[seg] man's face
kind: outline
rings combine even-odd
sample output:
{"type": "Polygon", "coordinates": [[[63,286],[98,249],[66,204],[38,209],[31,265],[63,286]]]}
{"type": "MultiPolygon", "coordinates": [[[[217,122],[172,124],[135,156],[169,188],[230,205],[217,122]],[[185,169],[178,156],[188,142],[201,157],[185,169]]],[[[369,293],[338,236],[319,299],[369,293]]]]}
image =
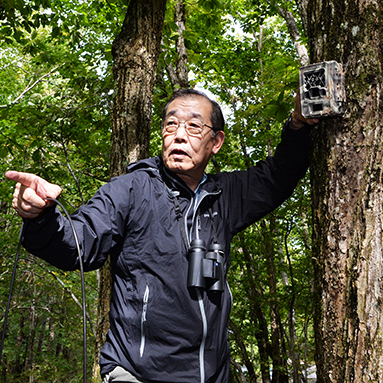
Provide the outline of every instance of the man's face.
{"type": "MultiPolygon", "coordinates": [[[[188,186],[194,191],[200,181],[211,154],[216,154],[219,150],[223,143],[224,135],[222,131],[216,132],[216,136],[212,137],[211,128],[205,127],[199,137],[190,136],[186,131],[184,123],[172,134],[163,131],[163,139],[162,154],[165,166],[183,179],[188,186]]],[[[169,104],[167,111],[167,116],[171,116],[175,117],[181,122],[197,119],[203,123],[211,126],[210,116],[212,111],[212,106],[209,100],[199,96],[191,96],[177,98],[169,104]]]]}

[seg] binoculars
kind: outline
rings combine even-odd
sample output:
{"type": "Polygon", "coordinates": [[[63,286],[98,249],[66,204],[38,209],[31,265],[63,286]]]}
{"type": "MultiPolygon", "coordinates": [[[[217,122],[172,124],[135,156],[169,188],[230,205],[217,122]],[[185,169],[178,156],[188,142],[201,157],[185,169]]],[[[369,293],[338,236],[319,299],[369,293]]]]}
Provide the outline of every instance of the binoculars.
{"type": "Polygon", "coordinates": [[[223,268],[224,258],[224,252],[219,243],[213,243],[206,253],[206,245],[204,240],[200,239],[196,239],[191,242],[188,254],[188,260],[189,264],[188,271],[188,287],[206,289],[215,292],[222,292],[224,289],[224,272],[223,268]]]}

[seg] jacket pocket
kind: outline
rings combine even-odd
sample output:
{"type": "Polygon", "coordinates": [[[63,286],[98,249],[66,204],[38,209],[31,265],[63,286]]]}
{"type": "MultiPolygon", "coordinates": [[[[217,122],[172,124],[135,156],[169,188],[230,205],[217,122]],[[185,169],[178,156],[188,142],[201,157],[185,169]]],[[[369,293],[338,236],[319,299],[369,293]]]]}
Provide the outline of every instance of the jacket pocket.
{"type": "Polygon", "coordinates": [[[144,352],[145,345],[146,327],[146,320],[147,310],[149,295],[149,287],[147,284],[146,287],[143,300],[143,305],[141,319],[141,334],[140,353],[140,357],[142,357],[144,352]]]}

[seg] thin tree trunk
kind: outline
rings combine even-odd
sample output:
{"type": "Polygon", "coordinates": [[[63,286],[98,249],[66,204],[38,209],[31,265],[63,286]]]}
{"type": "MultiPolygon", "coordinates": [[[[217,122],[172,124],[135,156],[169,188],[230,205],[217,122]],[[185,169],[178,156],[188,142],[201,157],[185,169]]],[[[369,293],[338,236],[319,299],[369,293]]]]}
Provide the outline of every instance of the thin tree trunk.
{"type": "Polygon", "coordinates": [[[269,358],[272,352],[272,347],[269,341],[269,333],[267,320],[265,314],[263,313],[259,304],[261,294],[257,289],[255,279],[258,275],[253,266],[254,260],[251,255],[251,252],[246,243],[243,233],[239,233],[238,236],[239,237],[244,257],[244,272],[248,277],[250,287],[249,294],[251,304],[250,309],[250,316],[253,323],[256,323],[254,336],[256,337],[257,341],[260,363],[261,374],[263,383],[271,383],[270,374],[270,365],[269,358]]]}
{"type": "Polygon", "coordinates": [[[293,383],[301,383],[300,376],[300,353],[298,349],[296,349],[296,342],[297,338],[296,331],[295,308],[295,304],[296,292],[294,278],[293,268],[290,254],[288,246],[288,237],[291,230],[289,226],[286,232],[284,237],[285,253],[288,261],[289,269],[289,278],[286,274],[283,280],[288,282],[286,283],[284,282],[285,286],[289,286],[291,291],[291,296],[289,304],[288,314],[289,332],[289,344],[291,363],[293,368],[293,372],[292,376],[293,380],[293,383]],[[290,278],[290,284],[288,281],[290,278]]]}
{"type": "Polygon", "coordinates": [[[278,13],[285,19],[289,32],[291,38],[294,44],[298,54],[301,66],[309,65],[309,58],[306,46],[304,44],[302,41],[302,37],[298,29],[296,21],[293,14],[288,10],[277,4],[278,13]]]}
{"type": "MultiPolygon", "coordinates": [[[[36,286],[33,273],[32,273],[29,281],[33,287],[32,291],[32,295],[30,298],[29,324],[29,332],[26,338],[26,355],[23,370],[26,371],[30,371],[33,369],[34,351],[34,346],[36,330],[36,320],[37,316],[36,311],[36,286]]],[[[31,373],[29,379],[33,379],[33,373],[31,373]]]]}
{"type": "Polygon", "coordinates": [[[311,62],[335,60],[343,64],[346,74],[347,110],[342,118],[326,119],[313,132],[313,147],[311,171],[313,218],[313,255],[315,271],[315,315],[316,355],[318,382],[381,382],[383,378],[383,335],[381,328],[383,317],[382,293],[383,289],[383,258],[382,227],[383,197],[382,193],[383,133],[382,87],[383,81],[382,63],[383,59],[381,42],[383,38],[382,1],[308,0],[307,15],[311,62]]]}
{"type": "Polygon", "coordinates": [[[238,378],[240,379],[240,383],[248,383],[246,377],[242,371],[242,366],[238,363],[232,358],[230,358],[230,363],[235,369],[238,373],[239,376],[230,376],[230,378],[229,383],[233,383],[234,382],[233,379],[237,379],[236,380],[238,383],[238,378]]]}
{"type": "Polygon", "coordinates": [[[268,272],[270,295],[271,317],[271,341],[272,345],[271,352],[271,357],[273,361],[273,368],[272,383],[288,383],[287,366],[287,354],[283,335],[283,331],[277,295],[277,280],[275,262],[275,248],[273,234],[274,236],[275,223],[273,218],[271,216],[268,228],[264,219],[260,223],[262,230],[263,240],[266,252],[266,260],[268,272]]]}
{"type": "Polygon", "coordinates": [[[230,318],[229,320],[229,326],[231,330],[232,330],[237,344],[241,351],[242,355],[242,360],[244,361],[249,377],[248,383],[257,383],[256,374],[254,370],[254,367],[246,349],[246,346],[242,338],[240,329],[237,328],[234,323],[230,318]]]}
{"type": "Polygon", "coordinates": [[[175,5],[174,20],[178,28],[178,37],[176,42],[176,46],[177,60],[175,69],[172,63],[168,64],[166,69],[172,86],[173,91],[180,89],[189,87],[188,75],[187,60],[188,60],[187,51],[184,40],[184,35],[186,19],[185,12],[186,12],[184,0],[177,0],[175,5]]]}

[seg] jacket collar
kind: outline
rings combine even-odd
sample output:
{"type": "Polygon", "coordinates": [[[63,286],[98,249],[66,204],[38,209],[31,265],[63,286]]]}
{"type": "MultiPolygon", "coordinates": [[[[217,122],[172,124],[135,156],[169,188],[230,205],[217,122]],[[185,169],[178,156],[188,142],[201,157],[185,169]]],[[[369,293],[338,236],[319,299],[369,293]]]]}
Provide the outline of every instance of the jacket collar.
{"type": "MultiPolygon", "coordinates": [[[[150,171],[154,172],[158,176],[160,176],[170,190],[177,190],[180,194],[185,196],[189,198],[193,197],[195,194],[178,175],[173,172],[167,168],[164,164],[161,156],[157,156],[139,161],[128,165],[127,168],[127,174],[139,170],[150,171]]],[[[201,182],[201,194],[215,194],[220,192],[212,176],[206,175],[206,181],[201,182]]]]}

